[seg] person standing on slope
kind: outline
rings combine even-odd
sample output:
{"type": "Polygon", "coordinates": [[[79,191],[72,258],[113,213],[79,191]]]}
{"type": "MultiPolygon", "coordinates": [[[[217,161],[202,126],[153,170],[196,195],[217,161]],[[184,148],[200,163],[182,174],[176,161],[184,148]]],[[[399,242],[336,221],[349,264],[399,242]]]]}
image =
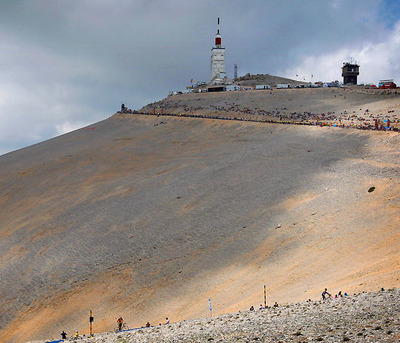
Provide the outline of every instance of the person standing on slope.
{"type": "Polygon", "coordinates": [[[64,330],[63,330],[61,334],[61,336],[63,340],[67,338],[67,335],[64,330]]]}

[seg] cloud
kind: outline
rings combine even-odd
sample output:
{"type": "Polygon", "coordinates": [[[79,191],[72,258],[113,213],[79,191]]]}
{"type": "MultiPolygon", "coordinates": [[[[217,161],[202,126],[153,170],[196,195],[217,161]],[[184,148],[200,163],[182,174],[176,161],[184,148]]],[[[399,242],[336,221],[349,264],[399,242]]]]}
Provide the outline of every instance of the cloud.
{"type": "Polygon", "coordinates": [[[88,125],[88,123],[80,122],[66,122],[60,125],[56,125],[57,133],[57,135],[61,135],[78,129],[86,125],[88,125]]]}
{"type": "MultiPolygon", "coordinates": [[[[88,86],[96,73],[92,67],[76,60],[72,61],[59,55],[49,53],[30,45],[19,46],[2,39],[0,45],[1,51],[7,51],[6,58],[12,62],[11,66],[4,60],[1,70],[3,78],[0,88],[0,114],[2,122],[0,129],[0,144],[7,144],[14,140],[16,149],[28,143],[34,143],[58,134],[57,126],[67,121],[71,122],[85,122],[98,119],[93,113],[85,120],[81,119],[93,111],[94,105],[88,106],[82,96],[92,96],[88,86]]],[[[104,110],[99,109],[100,116],[105,115],[104,110]]]]}
{"type": "Polygon", "coordinates": [[[287,77],[294,78],[297,73],[300,80],[306,79],[306,81],[323,81],[327,82],[337,80],[342,81],[341,71],[342,63],[348,61],[352,60],[360,64],[360,74],[358,78],[358,83],[376,83],[381,79],[396,78],[400,78],[400,60],[398,57],[400,54],[400,20],[394,24],[393,29],[387,32],[385,38],[379,42],[364,41],[360,46],[346,47],[329,53],[311,54],[303,57],[296,66],[289,68],[281,73],[287,77]]]}

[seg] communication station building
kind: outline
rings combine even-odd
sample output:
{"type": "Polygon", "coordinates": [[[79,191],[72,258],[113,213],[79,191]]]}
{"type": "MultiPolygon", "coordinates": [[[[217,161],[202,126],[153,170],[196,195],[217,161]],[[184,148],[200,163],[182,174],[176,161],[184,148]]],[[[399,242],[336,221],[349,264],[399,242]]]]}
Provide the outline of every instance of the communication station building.
{"type": "Polygon", "coordinates": [[[217,32],[215,38],[215,44],[211,51],[211,79],[210,84],[220,84],[224,83],[224,79],[226,79],[225,64],[225,49],[222,45],[222,40],[219,28],[219,17],[218,19],[218,27],[217,32]]]}
{"type": "Polygon", "coordinates": [[[350,84],[357,85],[357,77],[359,74],[359,65],[355,63],[348,62],[344,62],[342,68],[343,85],[344,84],[350,84]]]}

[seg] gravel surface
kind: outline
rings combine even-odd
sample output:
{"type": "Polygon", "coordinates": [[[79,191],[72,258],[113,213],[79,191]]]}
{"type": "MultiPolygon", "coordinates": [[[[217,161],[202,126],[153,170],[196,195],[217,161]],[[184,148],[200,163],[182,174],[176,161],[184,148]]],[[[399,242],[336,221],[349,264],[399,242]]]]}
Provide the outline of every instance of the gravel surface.
{"type": "MultiPolygon", "coordinates": [[[[346,296],[341,298],[299,303],[252,311],[243,311],[225,315],[160,325],[154,327],[130,330],[124,332],[95,334],[93,338],[81,337],[76,341],[84,343],[118,343],[151,342],[314,342],[400,342],[400,289],[392,289],[383,291],[346,296]]],[[[71,339],[64,342],[75,341],[71,339]]],[[[41,343],[46,341],[37,341],[41,343]]]]}
{"type": "Polygon", "coordinates": [[[131,115],[116,115],[106,120],[39,144],[0,157],[0,342],[17,342],[57,336],[61,330],[87,332],[86,319],[90,309],[94,311],[98,330],[107,331],[120,314],[133,326],[162,321],[167,315],[176,321],[207,316],[207,299],[212,298],[216,314],[229,313],[246,308],[258,301],[263,285],[267,283],[270,299],[282,303],[315,299],[323,288],[344,289],[354,292],[399,286],[399,234],[400,173],[399,134],[392,132],[367,132],[334,128],[302,127],[197,119],[131,115]]]}

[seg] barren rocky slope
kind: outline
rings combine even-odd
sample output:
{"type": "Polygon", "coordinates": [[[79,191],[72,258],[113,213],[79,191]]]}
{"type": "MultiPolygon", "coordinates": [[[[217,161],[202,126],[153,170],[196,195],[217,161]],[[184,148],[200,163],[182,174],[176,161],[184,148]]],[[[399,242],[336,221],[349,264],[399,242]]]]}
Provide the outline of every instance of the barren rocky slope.
{"type": "Polygon", "coordinates": [[[336,299],[329,299],[323,302],[319,301],[305,302],[252,311],[242,311],[231,314],[173,323],[147,328],[133,329],[122,332],[96,334],[92,338],[80,336],[79,342],[86,343],[183,342],[315,342],[321,341],[326,342],[398,342],[400,338],[400,294],[399,289],[380,292],[366,293],[351,295],[336,299]]]}
{"type": "Polygon", "coordinates": [[[234,312],[260,301],[263,284],[267,284],[270,301],[284,302],[317,298],[324,287],[351,292],[399,286],[399,134],[392,132],[367,132],[342,129],[231,122],[212,120],[132,115],[116,115],[111,118],[75,132],[0,157],[0,308],[0,342],[17,342],[57,336],[61,330],[86,332],[89,310],[94,310],[97,331],[111,330],[118,315],[122,315],[133,326],[140,326],[147,322],[161,322],[167,315],[174,321],[207,316],[208,298],[212,298],[215,314],[234,312]]]}

